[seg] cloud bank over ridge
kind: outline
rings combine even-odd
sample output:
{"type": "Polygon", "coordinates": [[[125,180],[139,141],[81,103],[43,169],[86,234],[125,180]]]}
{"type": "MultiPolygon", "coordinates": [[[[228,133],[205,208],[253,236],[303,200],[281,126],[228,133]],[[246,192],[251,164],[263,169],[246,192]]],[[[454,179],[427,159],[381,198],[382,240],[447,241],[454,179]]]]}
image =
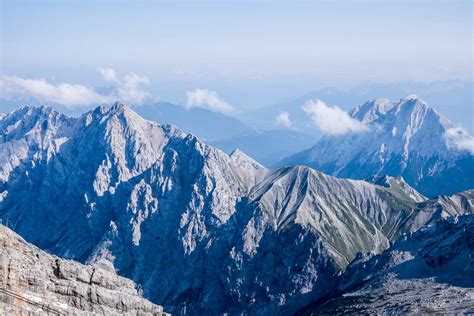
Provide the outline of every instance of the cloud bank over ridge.
{"type": "Polygon", "coordinates": [[[130,104],[142,104],[151,97],[151,94],[141,88],[142,85],[146,85],[150,83],[149,77],[131,72],[127,74],[120,79],[114,69],[98,67],[98,71],[104,81],[112,85],[109,93],[101,93],[90,87],[79,84],[72,84],[63,82],[57,83],[50,82],[43,78],[23,78],[18,76],[2,75],[0,78],[0,98],[11,100],[29,100],[33,99],[39,102],[60,104],[68,107],[85,106],[95,104],[107,104],[118,100],[119,101],[130,104]]]}
{"type": "Polygon", "coordinates": [[[329,106],[319,99],[315,101],[308,101],[302,108],[304,112],[308,115],[316,126],[324,133],[334,135],[341,135],[349,133],[356,133],[368,130],[368,127],[361,122],[351,117],[348,113],[336,106],[329,106]]]}

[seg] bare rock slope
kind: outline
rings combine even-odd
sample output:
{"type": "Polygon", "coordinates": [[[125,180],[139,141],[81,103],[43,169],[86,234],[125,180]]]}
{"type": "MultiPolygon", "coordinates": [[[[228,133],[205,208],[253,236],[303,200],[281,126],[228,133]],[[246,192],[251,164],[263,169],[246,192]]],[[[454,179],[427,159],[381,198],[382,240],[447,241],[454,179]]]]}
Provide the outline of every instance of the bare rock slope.
{"type": "Polygon", "coordinates": [[[307,310],[307,314],[315,315],[356,313],[361,314],[429,314],[433,313],[454,314],[474,314],[474,215],[466,215],[441,221],[433,225],[421,229],[415,233],[407,235],[395,243],[388,249],[378,256],[361,255],[348,267],[338,287],[341,293],[328,301],[307,310]]]}
{"type": "Polygon", "coordinates": [[[110,271],[94,266],[81,264],[71,260],[64,260],[49,254],[28,243],[5,226],[0,225],[0,313],[11,314],[67,314],[82,315],[105,314],[110,315],[117,314],[140,315],[165,315],[161,306],[153,304],[139,295],[136,284],[132,281],[116,275],[114,271],[110,271]]]}

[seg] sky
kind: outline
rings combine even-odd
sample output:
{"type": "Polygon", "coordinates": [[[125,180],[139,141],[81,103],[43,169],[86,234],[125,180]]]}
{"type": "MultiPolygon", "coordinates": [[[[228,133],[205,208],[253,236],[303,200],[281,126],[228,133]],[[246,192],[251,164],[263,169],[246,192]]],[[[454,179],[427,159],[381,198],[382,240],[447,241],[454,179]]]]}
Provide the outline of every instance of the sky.
{"type": "MultiPolygon", "coordinates": [[[[346,89],[368,82],[430,82],[448,80],[473,80],[473,3],[469,1],[272,1],[128,1],[20,1],[1,1],[1,75],[8,78],[9,95],[17,95],[42,86],[50,94],[61,93],[59,101],[80,102],[72,94],[75,88],[107,88],[114,85],[114,95],[132,103],[152,99],[190,104],[190,98],[198,105],[203,95],[230,114],[231,108],[248,109],[273,104],[328,86],[346,89]]],[[[102,100],[92,90],[84,94],[92,101],[102,100]]]]}

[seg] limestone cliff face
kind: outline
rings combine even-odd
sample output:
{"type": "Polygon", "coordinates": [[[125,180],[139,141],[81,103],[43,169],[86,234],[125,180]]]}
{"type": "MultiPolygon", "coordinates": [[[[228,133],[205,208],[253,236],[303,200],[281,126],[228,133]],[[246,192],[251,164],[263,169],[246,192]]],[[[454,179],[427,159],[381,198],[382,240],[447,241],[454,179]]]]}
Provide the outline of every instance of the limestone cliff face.
{"type": "Polygon", "coordinates": [[[113,272],[97,266],[86,265],[70,260],[64,260],[49,254],[28,243],[5,226],[0,225],[0,313],[9,314],[67,314],[80,315],[103,314],[111,315],[116,314],[141,315],[164,315],[162,306],[156,305],[141,297],[134,282],[125,278],[118,276],[113,272]]]}

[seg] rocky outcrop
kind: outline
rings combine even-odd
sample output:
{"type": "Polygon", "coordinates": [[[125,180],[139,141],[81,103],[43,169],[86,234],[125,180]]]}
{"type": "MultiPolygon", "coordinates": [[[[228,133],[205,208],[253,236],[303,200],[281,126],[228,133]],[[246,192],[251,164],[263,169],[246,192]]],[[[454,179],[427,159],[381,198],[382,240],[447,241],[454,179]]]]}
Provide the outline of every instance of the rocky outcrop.
{"type": "Polygon", "coordinates": [[[78,315],[105,314],[110,315],[117,314],[140,315],[165,315],[161,306],[152,303],[140,296],[136,284],[132,281],[116,275],[114,271],[110,271],[96,266],[86,265],[70,260],[64,260],[43,251],[28,243],[5,226],[0,225],[0,313],[11,314],[15,313],[22,314],[69,314],[78,315]]]}
{"type": "Polygon", "coordinates": [[[381,254],[376,256],[368,254],[360,254],[356,260],[349,266],[339,282],[339,294],[323,303],[319,302],[313,307],[309,307],[304,314],[313,315],[346,314],[430,314],[434,313],[449,314],[472,314],[474,310],[474,215],[465,215],[440,221],[431,226],[422,228],[416,233],[406,235],[381,254]]]}

